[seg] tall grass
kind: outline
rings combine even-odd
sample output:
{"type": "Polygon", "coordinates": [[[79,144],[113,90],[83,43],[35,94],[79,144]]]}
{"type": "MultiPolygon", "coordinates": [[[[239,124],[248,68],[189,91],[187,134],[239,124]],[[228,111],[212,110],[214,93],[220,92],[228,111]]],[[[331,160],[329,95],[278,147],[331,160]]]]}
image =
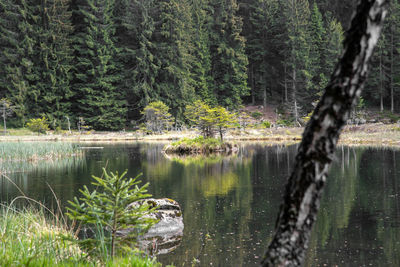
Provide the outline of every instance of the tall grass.
{"type": "Polygon", "coordinates": [[[56,218],[54,214],[48,216],[43,208],[39,209],[27,208],[20,210],[11,206],[2,205],[0,208],[0,266],[105,266],[124,266],[147,267],[157,267],[162,265],[155,260],[139,254],[131,254],[114,258],[108,258],[104,261],[89,257],[84,251],[79,248],[76,242],[70,241],[76,238],[73,232],[66,227],[66,223],[63,220],[56,218]]]}
{"type": "Polygon", "coordinates": [[[0,142],[0,161],[32,161],[46,159],[53,159],[58,158],[64,156],[70,156],[75,155],[81,152],[76,144],[69,143],[63,142],[0,142]]]}

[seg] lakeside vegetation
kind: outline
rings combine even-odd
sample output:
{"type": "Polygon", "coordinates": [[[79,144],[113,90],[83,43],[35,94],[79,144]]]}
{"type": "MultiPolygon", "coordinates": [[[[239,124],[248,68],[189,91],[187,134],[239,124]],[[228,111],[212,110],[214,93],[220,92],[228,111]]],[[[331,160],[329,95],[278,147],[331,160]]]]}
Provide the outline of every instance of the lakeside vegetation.
{"type": "MultiPolygon", "coordinates": [[[[14,199],[8,204],[0,204],[0,266],[130,266],[139,267],[162,266],[155,258],[151,258],[144,252],[139,250],[138,243],[138,237],[146,232],[158,220],[147,217],[157,209],[144,203],[134,205],[138,201],[152,196],[147,191],[148,184],[137,186],[141,182],[134,178],[125,178],[126,171],[120,175],[117,173],[107,172],[104,168],[102,177],[93,177],[96,190],[90,192],[86,186],[80,191],[82,196],[69,202],[66,215],[72,220],[67,220],[58,204],[56,211],[52,211],[41,203],[28,197],[14,184],[23,195],[14,199]],[[80,235],[82,229],[90,229],[91,235],[80,235]],[[23,206],[19,201],[26,201],[23,206]],[[124,229],[123,234],[117,232],[124,229]],[[40,208],[36,210],[33,205],[40,208]]],[[[4,175],[0,173],[1,178],[10,179],[4,175]]]]}
{"type": "Polygon", "coordinates": [[[230,142],[224,142],[219,139],[213,138],[204,138],[203,136],[199,136],[194,138],[184,138],[180,140],[173,142],[169,145],[166,145],[163,150],[166,153],[200,153],[204,154],[216,152],[231,152],[237,150],[237,146],[230,142]]]}
{"type": "Polygon", "coordinates": [[[74,156],[83,153],[76,144],[65,142],[0,142],[0,162],[23,161],[53,160],[59,158],[63,157],[74,156]]]}
{"type": "Polygon", "coordinates": [[[0,211],[0,266],[76,266],[80,267],[99,266],[124,266],[147,267],[157,267],[162,266],[155,260],[139,254],[129,254],[123,257],[110,258],[102,263],[96,258],[90,257],[74,242],[67,239],[75,239],[74,233],[58,218],[47,216],[43,210],[38,210],[33,208],[17,209],[11,206],[1,206],[0,211]]]}

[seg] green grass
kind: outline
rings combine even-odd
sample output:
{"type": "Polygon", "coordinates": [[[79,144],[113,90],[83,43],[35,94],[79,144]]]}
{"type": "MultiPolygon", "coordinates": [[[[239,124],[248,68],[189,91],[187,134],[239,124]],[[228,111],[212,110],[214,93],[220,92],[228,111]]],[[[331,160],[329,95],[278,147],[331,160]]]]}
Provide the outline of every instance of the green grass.
{"type": "MultiPolygon", "coordinates": [[[[7,131],[6,135],[13,136],[18,136],[33,135],[37,135],[37,133],[35,133],[30,130],[26,128],[12,128],[8,129],[7,127],[7,131]]],[[[4,129],[2,124],[0,127],[0,135],[3,135],[4,133],[4,129]]]]}
{"type": "Polygon", "coordinates": [[[207,146],[211,148],[214,147],[220,146],[224,143],[219,139],[213,138],[205,138],[202,136],[198,136],[200,137],[192,138],[184,138],[172,143],[171,145],[174,146],[184,145],[189,146],[198,147],[202,147],[207,146]]]}
{"type": "Polygon", "coordinates": [[[0,142],[0,161],[31,161],[47,159],[53,159],[58,158],[64,156],[71,156],[81,152],[75,144],[63,142],[0,142]]]}
{"type": "Polygon", "coordinates": [[[0,209],[0,266],[126,266],[145,267],[162,266],[156,260],[136,254],[130,254],[101,262],[97,259],[91,258],[75,244],[62,236],[74,239],[73,233],[65,228],[65,223],[61,220],[57,220],[56,216],[48,217],[43,213],[45,212],[32,209],[28,209],[18,210],[9,206],[2,206],[0,209]]]}
{"type": "Polygon", "coordinates": [[[214,152],[227,152],[231,151],[234,146],[232,143],[223,142],[219,139],[213,138],[205,138],[202,136],[194,138],[184,138],[171,144],[164,147],[164,151],[167,153],[182,153],[186,154],[197,153],[204,153],[206,154],[214,152]]]}

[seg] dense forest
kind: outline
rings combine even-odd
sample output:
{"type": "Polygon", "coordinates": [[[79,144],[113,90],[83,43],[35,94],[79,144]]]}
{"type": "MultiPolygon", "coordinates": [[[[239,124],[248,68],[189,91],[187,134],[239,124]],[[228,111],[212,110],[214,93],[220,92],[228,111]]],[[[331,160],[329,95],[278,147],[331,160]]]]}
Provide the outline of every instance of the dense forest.
{"type": "MultiPolygon", "coordinates": [[[[356,1],[351,0],[172,0],[0,0],[0,99],[7,99],[13,108],[15,126],[24,125],[29,118],[47,117],[53,127],[64,125],[67,118],[75,124],[80,120],[96,130],[119,130],[135,126],[142,117],[141,111],[152,101],[161,101],[168,106],[177,123],[184,121],[184,108],[199,99],[212,106],[221,105],[233,111],[247,104],[259,105],[278,104],[282,111],[295,118],[306,115],[313,107],[310,103],[317,102],[340,54],[344,31],[348,26],[356,1]]],[[[373,58],[370,77],[362,96],[363,103],[370,107],[393,112],[400,110],[398,98],[400,91],[400,8],[398,0],[393,0],[391,4],[389,17],[373,58]]]]}

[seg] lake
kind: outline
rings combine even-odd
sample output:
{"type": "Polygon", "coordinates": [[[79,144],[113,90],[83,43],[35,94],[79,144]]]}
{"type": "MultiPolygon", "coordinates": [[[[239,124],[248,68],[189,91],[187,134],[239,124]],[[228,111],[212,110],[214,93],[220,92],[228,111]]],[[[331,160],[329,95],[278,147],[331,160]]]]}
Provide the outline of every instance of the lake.
{"type": "MultiPolygon", "coordinates": [[[[163,143],[80,144],[82,147],[104,147],[84,149],[83,157],[62,159],[54,162],[41,162],[24,166],[23,171],[7,174],[27,195],[55,208],[55,202],[47,183],[52,187],[63,205],[75,196],[83,185],[90,185],[92,175],[100,176],[105,165],[108,170],[122,172],[128,168],[130,178],[142,173],[141,181],[150,183],[149,191],[156,198],[173,198],[181,204],[184,220],[184,234],[177,247],[170,253],[156,256],[164,264],[172,263],[176,266],[191,266],[194,261],[199,266],[258,266],[272,233],[282,196],[282,192],[295,157],[297,146],[269,145],[265,143],[240,143],[240,150],[236,155],[191,158],[165,157],[162,153],[163,143]]],[[[338,147],[336,158],[329,175],[316,225],[313,232],[305,266],[400,266],[400,150],[384,148],[362,148],[338,147]]],[[[0,200],[8,203],[20,193],[8,180],[0,179],[0,200]]]]}

